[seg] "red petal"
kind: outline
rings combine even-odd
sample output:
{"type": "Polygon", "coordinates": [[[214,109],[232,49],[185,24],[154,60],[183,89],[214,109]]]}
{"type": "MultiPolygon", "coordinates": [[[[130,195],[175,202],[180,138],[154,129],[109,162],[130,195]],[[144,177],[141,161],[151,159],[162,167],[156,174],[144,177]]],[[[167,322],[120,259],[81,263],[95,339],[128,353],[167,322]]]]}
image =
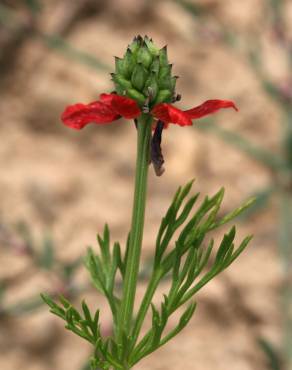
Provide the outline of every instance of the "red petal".
{"type": "Polygon", "coordinates": [[[234,103],[234,102],[227,100],[209,100],[196,107],[189,110],[185,111],[189,118],[193,119],[197,119],[202,117],[216,112],[222,108],[232,108],[238,111],[238,109],[234,103]]]}
{"type": "Polygon", "coordinates": [[[93,122],[97,124],[104,124],[109,123],[119,118],[119,115],[111,110],[107,105],[101,102],[97,101],[86,105],[80,103],[73,105],[67,107],[61,116],[62,121],[65,125],[75,129],[79,130],[89,123],[93,122]]]}
{"type": "Polygon", "coordinates": [[[192,123],[191,119],[186,113],[175,107],[169,104],[165,103],[160,103],[153,108],[152,112],[153,116],[162,121],[167,125],[168,123],[172,123],[177,124],[181,126],[188,126],[192,125],[192,123]]]}
{"type": "Polygon", "coordinates": [[[100,97],[100,101],[107,105],[116,113],[124,117],[124,118],[131,119],[137,118],[141,113],[141,111],[136,101],[130,98],[124,96],[120,96],[116,94],[101,94],[100,97]]]}

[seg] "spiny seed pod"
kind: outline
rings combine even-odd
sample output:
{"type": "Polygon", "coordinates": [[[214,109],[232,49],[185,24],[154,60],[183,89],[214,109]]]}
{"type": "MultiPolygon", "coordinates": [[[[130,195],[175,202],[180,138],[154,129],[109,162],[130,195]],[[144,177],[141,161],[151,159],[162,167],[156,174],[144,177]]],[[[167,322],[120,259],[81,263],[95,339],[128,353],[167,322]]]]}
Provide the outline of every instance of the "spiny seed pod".
{"type": "Polygon", "coordinates": [[[172,66],[168,61],[166,46],[159,50],[155,45],[152,40],[146,36],[144,38],[137,36],[129,46],[123,58],[115,57],[115,73],[112,73],[112,79],[115,85],[116,92],[120,95],[124,95],[136,100],[141,107],[146,103],[150,108],[159,103],[169,103],[173,101],[176,95],[175,90],[177,76],[172,76],[172,66]]]}

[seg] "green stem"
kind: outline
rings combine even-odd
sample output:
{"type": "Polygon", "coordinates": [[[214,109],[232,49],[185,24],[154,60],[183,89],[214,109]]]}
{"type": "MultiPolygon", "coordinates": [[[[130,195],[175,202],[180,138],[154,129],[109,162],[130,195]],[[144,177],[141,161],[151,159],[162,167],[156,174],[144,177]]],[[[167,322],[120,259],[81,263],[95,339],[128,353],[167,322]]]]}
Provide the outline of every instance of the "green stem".
{"type": "Polygon", "coordinates": [[[146,199],[147,181],[149,162],[149,158],[151,134],[151,126],[152,116],[144,114],[139,118],[137,128],[138,132],[137,143],[136,175],[131,229],[130,234],[130,239],[128,248],[122,299],[119,321],[119,340],[123,334],[129,335],[132,321],[134,304],[137,282],[143,234],[146,199]]]}
{"type": "Polygon", "coordinates": [[[161,275],[160,270],[156,270],[153,274],[151,278],[143,299],[140,306],[136,319],[132,335],[133,339],[133,346],[134,346],[137,340],[143,323],[149,307],[159,282],[161,279],[161,275]]]}

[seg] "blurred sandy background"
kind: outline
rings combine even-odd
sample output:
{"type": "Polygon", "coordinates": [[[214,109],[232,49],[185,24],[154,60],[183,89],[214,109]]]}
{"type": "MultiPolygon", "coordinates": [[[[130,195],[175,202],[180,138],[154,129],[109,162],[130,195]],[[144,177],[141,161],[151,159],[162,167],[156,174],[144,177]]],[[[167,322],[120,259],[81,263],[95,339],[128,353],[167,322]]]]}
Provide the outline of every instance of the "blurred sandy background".
{"type": "MultiPolygon", "coordinates": [[[[0,4],[13,12],[13,19],[2,12],[2,25],[0,29],[0,118],[0,166],[1,280],[4,294],[1,308],[14,307],[43,291],[59,292],[68,289],[52,271],[40,268],[32,261],[15,226],[24,221],[38,241],[48,234],[54,238],[56,256],[66,264],[84,254],[88,244],[96,247],[95,234],[101,232],[105,222],[109,223],[113,239],[124,243],[130,222],[135,154],[135,129],[130,122],[119,122],[105,127],[92,125],[79,132],[63,127],[58,118],[65,105],[74,102],[88,102],[96,99],[100,93],[112,90],[109,74],[113,68],[113,55],[120,56],[135,34],[150,35],[160,47],[168,44],[169,56],[176,74],[180,76],[177,90],[183,97],[180,107],[191,107],[211,98],[234,99],[241,112],[223,111],[217,115],[216,124],[264,146],[272,154],[280,151],[281,110],[265,92],[246,58],[245,46],[258,37],[263,47],[265,69],[273,81],[281,81],[288,72],[288,65],[269,25],[268,0],[188,0],[202,11],[196,18],[178,2],[168,0],[40,1],[41,7],[34,20],[23,1],[1,0],[0,4]],[[52,45],[48,45],[37,33],[59,35],[74,48],[90,54],[99,60],[105,69],[94,68],[52,45]],[[240,38],[234,49],[216,34],[224,29],[240,38]]],[[[223,274],[197,295],[198,308],[191,323],[175,340],[139,364],[136,369],[233,370],[269,369],[267,358],[258,344],[258,338],[262,337],[280,348],[282,332],[279,295],[282,278],[277,245],[278,231],[277,202],[272,200],[268,205],[239,224],[239,238],[254,232],[255,237],[247,251],[223,274]]],[[[158,179],[151,168],[143,254],[145,261],[153,249],[155,232],[176,188],[193,177],[197,178],[194,190],[210,195],[224,185],[226,192],[223,211],[230,210],[272,181],[273,173],[257,162],[212,134],[200,130],[203,120],[193,128],[170,127],[164,135],[163,148],[166,164],[166,173],[158,179]]],[[[42,306],[37,310],[0,315],[0,368],[4,370],[81,370],[91,349],[79,338],[63,329],[63,322],[48,313],[46,307],[42,306]]],[[[77,305],[85,296],[93,308],[104,305],[103,299],[92,290],[86,290],[76,296],[77,305]]],[[[82,266],[70,283],[78,286],[87,282],[85,270],[82,266]]],[[[287,28],[292,18],[292,3],[286,1],[287,28]]],[[[104,312],[105,331],[110,327],[109,316],[104,312]]]]}

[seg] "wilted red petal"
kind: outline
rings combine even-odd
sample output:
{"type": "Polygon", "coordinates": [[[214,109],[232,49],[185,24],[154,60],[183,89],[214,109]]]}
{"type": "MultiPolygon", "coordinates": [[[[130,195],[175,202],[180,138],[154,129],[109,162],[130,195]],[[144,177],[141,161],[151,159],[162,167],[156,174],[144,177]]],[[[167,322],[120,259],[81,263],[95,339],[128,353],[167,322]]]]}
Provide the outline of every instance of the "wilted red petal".
{"type": "Polygon", "coordinates": [[[110,109],[108,105],[98,101],[86,105],[80,103],[73,105],[67,107],[61,116],[62,121],[65,125],[78,130],[82,129],[87,124],[92,122],[98,124],[104,124],[109,123],[119,118],[118,114],[110,109]]]}
{"type": "Polygon", "coordinates": [[[162,121],[167,125],[168,123],[172,123],[177,124],[181,126],[188,126],[192,125],[192,123],[191,119],[186,113],[175,107],[170,104],[164,103],[160,103],[153,108],[152,112],[153,116],[162,121]]]}
{"type": "Polygon", "coordinates": [[[214,113],[223,108],[232,108],[238,111],[238,109],[234,103],[234,102],[227,100],[209,100],[194,108],[184,111],[188,116],[189,118],[193,119],[197,119],[210,114],[214,113]]]}
{"type": "Polygon", "coordinates": [[[141,113],[141,111],[136,101],[130,98],[123,96],[122,96],[115,94],[101,94],[100,97],[100,101],[107,105],[116,113],[124,117],[124,118],[131,119],[137,118],[141,113]]]}

